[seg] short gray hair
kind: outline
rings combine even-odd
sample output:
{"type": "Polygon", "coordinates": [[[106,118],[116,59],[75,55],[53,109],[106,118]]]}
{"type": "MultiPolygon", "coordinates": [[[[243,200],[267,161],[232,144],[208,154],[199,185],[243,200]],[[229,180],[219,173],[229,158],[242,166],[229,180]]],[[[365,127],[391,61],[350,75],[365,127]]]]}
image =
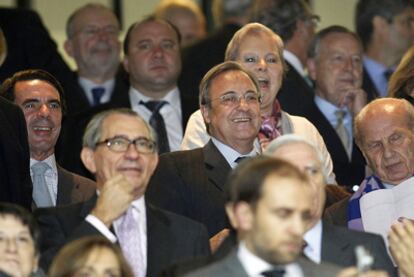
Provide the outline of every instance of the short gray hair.
{"type": "Polygon", "coordinates": [[[134,117],[143,122],[148,130],[151,141],[157,142],[157,137],[156,133],[152,127],[141,117],[134,111],[130,109],[126,108],[120,108],[118,109],[113,109],[104,111],[97,114],[90,120],[85,130],[83,137],[83,147],[89,148],[95,150],[96,148],[96,144],[101,141],[103,123],[105,119],[112,115],[125,115],[129,116],[134,117]]]}
{"type": "Polygon", "coordinates": [[[268,145],[264,153],[264,155],[273,156],[273,155],[277,150],[286,145],[293,144],[297,144],[299,143],[304,144],[310,147],[316,154],[321,165],[321,169],[325,182],[328,178],[328,173],[323,165],[324,163],[324,158],[320,150],[312,143],[307,140],[302,136],[295,134],[287,134],[282,136],[281,136],[271,141],[268,145]]]}

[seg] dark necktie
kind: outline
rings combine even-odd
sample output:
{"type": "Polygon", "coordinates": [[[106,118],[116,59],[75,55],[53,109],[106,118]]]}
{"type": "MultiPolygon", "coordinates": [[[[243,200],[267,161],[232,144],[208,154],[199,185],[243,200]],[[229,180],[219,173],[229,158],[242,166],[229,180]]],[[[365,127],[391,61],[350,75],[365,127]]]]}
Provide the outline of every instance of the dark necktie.
{"type": "Polygon", "coordinates": [[[249,157],[247,156],[238,156],[240,157],[236,158],[234,162],[238,164],[239,163],[240,163],[247,158],[249,157]]]}
{"type": "Polygon", "coordinates": [[[386,69],[383,73],[386,80],[389,81],[390,78],[394,71],[393,69],[386,69]]]}
{"type": "Polygon", "coordinates": [[[265,277],[283,277],[285,273],[285,269],[281,268],[276,268],[266,271],[262,272],[261,275],[265,277]]]}
{"type": "Polygon", "coordinates": [[[140,104],[143,104],[146,108],[152,112],[152,114],[149,120],[149,124],[153,127],[156,132],[158,137],[159,153],[163,153],[168,152],[170,151],[167,133],[165,124],[164,120],[162,116],[159,112],[162,107],[168,102],[164,101],[150,101],[146,102],[140,101],[140,104]]]}
{"type": "Polygon", "coordinates": [[[94,87],[96,88],[92,88],[91,93],[92,91],[93,101],[93,106],[99,105],[101,103],[100,101],[102,97],[105,92],[105,88],[103,87],[94,87]]]}

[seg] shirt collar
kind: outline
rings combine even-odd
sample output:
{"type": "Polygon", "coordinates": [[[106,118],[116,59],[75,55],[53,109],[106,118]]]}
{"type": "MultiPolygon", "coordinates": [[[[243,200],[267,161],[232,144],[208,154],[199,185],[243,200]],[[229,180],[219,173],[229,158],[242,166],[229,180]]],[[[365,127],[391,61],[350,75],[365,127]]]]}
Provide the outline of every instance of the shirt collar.
{"type": "Polygon", "coordinates": [[[36,160],[32,158],[30,158],[30,167],[31,167],[36,163],[41,162],[45,162],[51,169],[54,174],[57,174],[57,167],[55,157],[55,155],[53,154],[51,155],[45,159],[41,161],[36,160]]]}
{"type": "Polygon", "coordinates": [[[304,236],[304,240],[305,240],[307,245],[304,249],[304,252],[307,257],[316,263],[320,263],[321,261],[321,254],[322,232],[322,222],[320,219],[311,229],[306,232],[304,236]]]}
{"type": "MultiPolygon", "coordinates": [[[[181,104],[180,93],[178,87],[176,87],[171,90],[162,98],[157,100],[161,101],[162,100],[168,102],[170,107],[180,114],[181,114],[181,104]]],[[[129,92],[129,97],[131,102],[131,106],[138,106],[140,102],[141,101],[145,102],[150,101],[155,99],[149,97],[143,94],[139,91],[133,87],[131,85],[129,92]]]]}
{"type": "Polygon", "coordinates": [[[336,110],[342,110],[346,112],[346,116],[350,115],[347,108],[342,108],[342,109],[333,104],[317,95],[315,95],[314,99],[315,103],[319,109],[331,123],[335,123],[332,125],[336,125],[337,118],[335,114],[336,110]]]}
{"type": "Polygon", "coordinates": [[[113,78],[108,80],[101,84],[97,84],[88,79],[82,77],[78,77],[80,78],[78,79],[81,86],[87,91],[91,91],[92,88],[97,87],[103,87],[105,88],[105,92],[112,92],[115,85],[115,79],[113,78]]]}
{"type": "Polygon", "coordinates": [[[283,51],[283,56],[286,61],[290,63],[290,64],[301,76],[305,77],[307,76],[306,71],[304,67],[296,55],[289,51],[285,49],[283,51]]]}
{"type": "Polygon", "coordinates": [[[239,157],[251,157],[256,156],[258,152],[256,150],[254,146],[252,145],[252,151],[246,154],[242,154],[235,150],[229,146],[223,143],[217,139],[213,137],[211,137],[213,143],[224,157],[228,163],[232,168],[234,168],[238,165],[234,161],[239,157]]]}

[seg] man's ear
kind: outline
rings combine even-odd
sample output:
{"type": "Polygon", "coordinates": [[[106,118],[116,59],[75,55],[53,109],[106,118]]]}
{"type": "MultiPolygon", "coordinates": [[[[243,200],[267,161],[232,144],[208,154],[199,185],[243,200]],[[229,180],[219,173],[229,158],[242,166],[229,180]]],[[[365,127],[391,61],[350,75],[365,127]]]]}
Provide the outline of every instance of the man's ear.
{"type": "Polygon", "coordinates": [[[253,225],[254,216],[251,205],[246,202],[239,202],[232,205],[232,209],[233,219],[231,219],[230,218],[232,225],[234,221],[235,227],[239,230],[243,232],[251,230],[253,225]]]}
{"type": "Polygon", "coordinates": [[[122,63],[124,69],[128,74],[129,72],[129,61],[127,55],[124,55],[124,57],[122,63]]]}
{"type": "Polygon", "coordinates": [[[63,45],[66,52],[69,56],[73,58],[74,57],[73,50],[73,45],[71,40],[69,39],[67,39],[64,43],[64,45],[63,45]]]}
{"type": "Polygon", "coordinates": [[[83,147],[80,154],[81,158],[82,161],[84,165],[88,170],[89,171],[94,174],[95,172],[96,174],[96,167],[94,155],[94,151],[90,148],[86,147],[83,147]]]}
{"type": "Polygon", "coordinates": [[[312,80],[316,80],[317,76],[316,69],[316,58],[309,58],[307,61],[307,67],[309,76],[312,80]]]}
{"type": "Polygon", "coordinates": [[[200,110],[202,114],[204,121],[207,124],[205,125],[210,124],[211,121],[210,116],[210,107],[207,107],[207,105],[201,105],[200,108],[200,110]]]}

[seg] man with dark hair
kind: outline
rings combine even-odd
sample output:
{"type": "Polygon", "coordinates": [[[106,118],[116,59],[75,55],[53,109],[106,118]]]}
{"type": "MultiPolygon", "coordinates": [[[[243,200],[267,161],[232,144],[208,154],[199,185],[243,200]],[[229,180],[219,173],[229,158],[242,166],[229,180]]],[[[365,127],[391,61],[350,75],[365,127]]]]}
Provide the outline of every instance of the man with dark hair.
{"type": "Polygon", "coordinates": [[[30,166],[33,185],[33,201],[36,207],[42,207],[68,204],[82,201],[90,197],[95,192],[95,185],[93,181],[69,172],[62,168],[56,163],[55,156],[55,147],[61,128],[61,123],[65,105],[63,90],[59,82],[51,75],[45,71],[37,69],[38,70],[28,70],[17,72],[10,78],[5,80],[1,89],[1,95],[18,105],[23,111],[26,121],[30,153],[30,166]]]}
{"type": "Polygon", "coordinates": [[[283,57],[287,65],[286,74],[283,80],[282,86],[277,95],[277,97],[284,111],[294,115],[303,115],[303,105],[307,102],[312,101],[314,94],[311,84],[306,72],[307,51],[314,35],[319,20],[319,16],[313,14],[309,5],[305,0],[258,0],[253,7],[252,17],[252,21],[261,23],[271,29],[281,37],[284,43],[283,57]]]}
{"type": "Polygon", "coordinates": [[[303,258],[298,258],[302,251],[303,241],[303,236],[312,220],[312,191],[308,183],[308,178],[291,164],[281,160],[267,157],[258,157],[244,162],[230,175],[228,184],[229,198],[226,208],[233,226],[237,226],[239,242],[238,247],[222,260],[207,267],[189,274],[189,276],[287,276],[334,276],[338,270],[335,266],[317,265],[303,258]]]}
{"type": "Polygon", "coordinates": [[[309,49],[308,69],[310,76],[315,82],[315,95],[313,100],[303,104],[303,115],[313,123],[323,137],[333,161],[334,172],[339,185],[346,186],[349,190],[355,185],[360,183],[365,176],[365,163],[362,155],[353,140],[352,125],[352,119],[362,108],[366,104],[367,98],[365,91],[361,89],[362,79],[362,47],[356,34],[341,26],[330,26],[317,33],[309,49]]]}
{"type": "Polygon", "coordinates": [[[119,244],[136,277],[157,276],[165,268],[179,261],[209,254],[208,239],[206,230],[202,225],[191,220],[159,209],[149,203],[144,195],[151,177],[158,163],[158,156],[155,132],[146,121],[135,112],[129,109],[119,109],[106,111],[95,115],[87,126],[83,139],[83,145],[81,157],[87,169],[91,171],[96,177],[98,193],[91,198],[84,202],[60,208],[40,209],[35,212],[41,228],[43,237],[41,265],[46,268],[56,253],[62,245],[71,240],[90,235],[101,235],[119,244]]]}
{"type": "Polygon", "coordinates": [[[77,71],[72,73],[69,79],[62,80],[62,84],[67,92],[66,98],[68,107],[68,114],[78,113],[104,103],[111,102],[116,102],[123,94],[127,94],[128,86],[128,82],[124,73],[120,68],[120,57],[121,43],[119,39],[120,25],[113,11],[104,5],[95,3],[88,3],[75,10],[68,19],[66,25],[66,32],[67,38],[64,44],[66,53],[75,60],[77,67],[77,71]]]}
{"type": "Polygon", "coordinates": [[[206,225],[211,237],[229,226],[227,221],[224,209],[224,191],[226,178],[231,169],[236,167],[241,159],[245,157],[255,156],[260,150],[256,149],[253,144],[259,130],[261,122],[260,113],[260,96],[257,82],[254,76],[240,65],[234,62],[225,62],[214,67],[205,75],[200,85],[200,109],[211,138],[204,147],[191,150],[171,152],[161,156],[159,165],[155,172],[146,195],[149,201],[163,208],[189,217],[206,225]]]}
{"type": "Polygon", "coordinates": [[[14,204],[0,202],[0,276],[19,276],[24,277],[35,276],[45,276],[43,272],[38,272],[38,263],[40,254],[39,248],[40,238],[40,232],[39,228],[31,214],[23,208],[14,204]],[[37,272],[37,275],[32,274],[37,272]]]}
{"type": "Polygon", "coordinates": [[[388,80],[403,55],[414,43],[414,1],[410,0],[359,0],[356,6],[355,17],[355,25],[357,34],[360,36],[364,49],[364,56],[363,60],[364,70],[363,88],[368,94],[368,100],[378,97],[382,97],[387,95],[388,80]]]}

